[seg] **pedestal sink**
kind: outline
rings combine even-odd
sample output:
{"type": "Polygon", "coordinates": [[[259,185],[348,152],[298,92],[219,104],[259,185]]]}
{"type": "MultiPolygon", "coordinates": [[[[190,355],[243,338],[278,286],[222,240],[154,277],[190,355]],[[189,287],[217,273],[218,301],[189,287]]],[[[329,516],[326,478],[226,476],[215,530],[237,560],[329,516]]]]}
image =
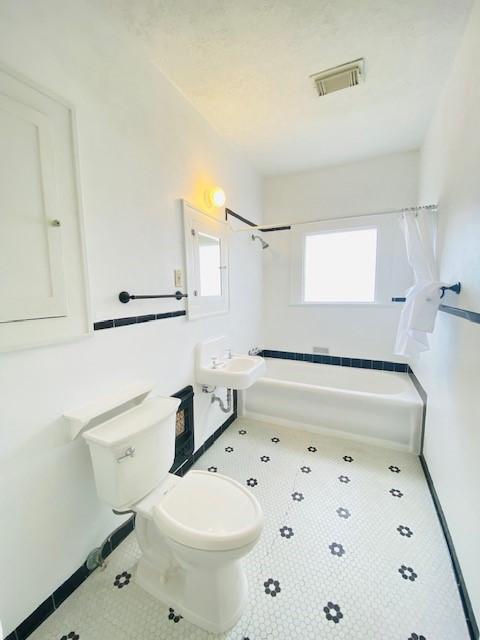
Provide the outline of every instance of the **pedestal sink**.
{"type": "Polygon", "coordinates": [[[266,367],[264,359],[259,356],[237,355],[229,352],[229,342],[227,338],[222,337],[208,340],[197,345],[196,362],[196,381],[200,384],[240,390],[246,389],[266,373],[266,367]]]}

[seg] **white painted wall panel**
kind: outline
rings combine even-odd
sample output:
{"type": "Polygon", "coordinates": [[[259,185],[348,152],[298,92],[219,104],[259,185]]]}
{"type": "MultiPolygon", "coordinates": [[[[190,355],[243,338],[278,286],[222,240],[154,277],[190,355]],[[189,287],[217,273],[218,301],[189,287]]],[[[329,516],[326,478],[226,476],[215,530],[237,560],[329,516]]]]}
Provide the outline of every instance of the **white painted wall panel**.
{"type": "MultiPolygon", "coordinates": [[[[229,206],[258,221],[261,213],[260,180],[254,171],[216,133],[147,58],[140,46],[102,13],[97,2],[66,3],[61,0],[27,1],[6,0],[0,4],[0,61],[70,101],[77,110],[81,178],[85,215],[86,239],[94,320],[182,309],[185,301],[133,301],[123,306],[116,297],[122,289],[135,293],[174,292],[174,269],[184,268],[183,237],[180,197],[202,208],[204,188],[219,183],[225,190],[229,206]]],[[[3,534],[0,549],[0,618],[7,634],[84,561],[87,553],[120,522],[97,498],[87,446],[80,440],[71,442],[61,414],[136,379],[152,379],[156,393],[168,395],[193,382],[194,346],[200,339],[224,333],[232,335],[234,351],[243,351],[260,342],[261,284],[261,256],[246,236],[235,236],[231,244],[230,314],[191,322],[181,318],[94,332],[92,336],[74,342],[4,354],[0,361],[0,528],[3,534]]],[[[196,387],[195,418],[197,447],[226,419],[196,387]]],[[[66,191],[72,187],[67,174],[61,173],[59,182],[66,191]]]]}
{"type": "MultiPolygon", "coordinates": [[[[431,342],[431,349],[413,363],[414,371],[429,394],[425,440],[425,456],[448,523],[478,622],[480,618],[480,547],[479,542],[480,520],[480,406],[478,400],[480,385],[480,326],[457,317],[440,313],[431,342]]],[[[439,246],[441,279],[447,282],[462,281],[462,293],[458,296],[449,292],[444,300],[448,304],[480,313],[480,132],[478,121],[480,97],[480,4],[477,0],[451,75],[421,151],[420,197],[439,201],[439,246]]]]}
{"type": "MultiPolygon", "coordinates": [[[[262,253],[264,260],[264,344],[266,348],[304,352],[311,352],[313,346],[329,347],[331,355],[400,360],[392,354],[401,306],[327,305],[313,307],[291,306],[289,289],[290,275],[290,231],[264,234],[271,247],[262,253]]],[[[388,210],[417,204],[417,193],[418,152],[411,151],[346,165],[336,166],[305,173],[267,178],[264,199],[265,222],[280,223],[337,217],[388,210]]],[[[393,261],[400,260],[404,247],[399,233],[393,261]]],[[[391,296],[403,296],[404,290],[395,291],[391,296]]]]}

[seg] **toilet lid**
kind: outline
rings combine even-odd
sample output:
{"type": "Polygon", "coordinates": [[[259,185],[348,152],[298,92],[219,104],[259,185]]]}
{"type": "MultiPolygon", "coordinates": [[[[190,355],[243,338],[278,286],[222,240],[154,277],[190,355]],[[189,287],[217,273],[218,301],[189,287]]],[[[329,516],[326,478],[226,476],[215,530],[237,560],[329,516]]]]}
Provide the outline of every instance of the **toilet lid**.
{"type": "Polygon", "coordinates": [[[252,542],[260,535],[263,524],[263,514],[257,499],[243,486],[229,477],[204,471],[191,471],[168,492],[153,509],[153,519],[163,534],[181,544],[195,549],[210,550],[226,550],[240,548],[252,542]]]}

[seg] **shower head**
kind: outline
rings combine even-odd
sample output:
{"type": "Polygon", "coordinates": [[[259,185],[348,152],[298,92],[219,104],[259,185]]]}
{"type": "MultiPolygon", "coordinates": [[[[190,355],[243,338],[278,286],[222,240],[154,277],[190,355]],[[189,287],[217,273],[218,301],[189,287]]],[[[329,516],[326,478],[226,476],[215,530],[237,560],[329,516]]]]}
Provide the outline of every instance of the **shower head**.
{"type": "Polygon", "coordinates": [[[255,241],[255,239],[258,239],[260,242],[262,246],[262,249],[265,249],[269,247],[269,244],[263,240],[260,236],[253,234],[251,236],[252,241],[255,241]]]}

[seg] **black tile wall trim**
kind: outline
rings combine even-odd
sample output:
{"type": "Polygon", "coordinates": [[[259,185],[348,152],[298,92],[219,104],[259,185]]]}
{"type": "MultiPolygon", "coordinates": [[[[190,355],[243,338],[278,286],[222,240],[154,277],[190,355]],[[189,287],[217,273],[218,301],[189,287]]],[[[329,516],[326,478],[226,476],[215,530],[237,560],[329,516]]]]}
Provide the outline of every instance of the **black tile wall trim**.
{"type": "Polygon", "coordinates": [[[301,361],[322,364],[371,369],[408,373],[410,369],[409,365],[405,363],[398,363],[389,361],[354,358],[325,355],[309,354],[265,349],[260,353],[263,357],[301,361]]]}
{"type": "Polygon", "coordinates": [[[480,324],[480,313],[463,309],[458,308],[446,305],[440,305],[439,309],[443,312],[462,318],[474,323],[480,324]]]}
{"type": "Polygon", "coordinates": [[[127,317],[98,321],[94,323],[94,330],[98,330],[114,328],[134,324],[138,324],[158,320],[183,316],[187,315],[185,310],[181,310],[179,311],[161,313],[127,317]]]}
{"type": "MultiPolygon", "coordinates": [[[[24,640],[30,635],[77,589],[92,572],[83,564],[33,612],[13,631],[4,640],[24,640]]],[[[195,461],[199,459],[216,440],[237,418],[237,393],[234,389],[233,396],[233,413],[208,439],[208,440],[172,473],[182,476],[188,471],[195,461]]],[[[135,528],[135,516],[133,515],[111,533],[103,544],[102,555],[105,560],[113,551],[135,528]]]]}
{"type": "Polygon", "coordinates": [[[479,640],[479,629],[476,620],[458,559],[442,507],[434,486],[433,480],[430,474],[425,457],[421,454],[419,457],[438,517],[446,542],[450,555],[459,593],[461,600],[468,629],[471,640],[479,640]]]}

